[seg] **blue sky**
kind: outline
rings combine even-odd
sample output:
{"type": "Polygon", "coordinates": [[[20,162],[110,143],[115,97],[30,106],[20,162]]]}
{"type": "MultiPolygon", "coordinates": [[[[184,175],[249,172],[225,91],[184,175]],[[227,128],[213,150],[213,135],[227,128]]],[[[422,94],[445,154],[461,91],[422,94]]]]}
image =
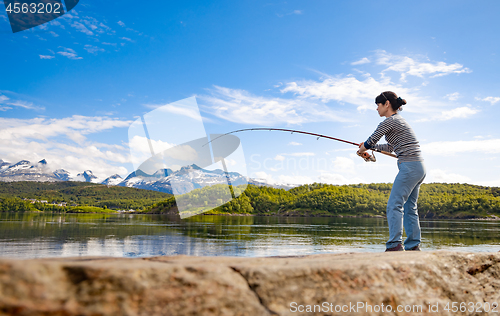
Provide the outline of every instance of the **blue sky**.
{"type": "MultiPolygon", "coordinates": [[[[12,34],[5,11],[0,13],[0,159],[11,162],[46,159],[53,167],[78,172],[89,169],[102,179],[114,173],[124,176],[133,170],[129,149],[128,127],[139,117],[160,106],[195,96],[208,133],[221,133],[248,127],[279,127],[304,130],[358,142],[365,141],[382,119],[376,113],[374,99],[381,91],[392,90],[409,102],[401,113],[414,129],[421,144],[428,173],[426,182],[456,182],[500,186],[500,133],[497,127],[500,103],[500,43],[497,39],[499,3],[495,1],[472,3],[468,1],[424,1],[414,2],[382,1],[296,1],[277,2],[261,1],[161,1],[147,5],[125,0],[103,2],[82,0],[74,9],[62,17],[33,29],[12,34]]],[[[368,182],[392,182],[397,172],[396,159],[377,155],[377,163],[367,163],[355,156],[355,146],[306,136],[275,132],[250,132],[237,134],[241,140],[249,176],[273,182],[298,183],[322,182],[338,184],[368,182]]],[[[171,143],[171,136],[165,135],[164,142],[171,143]]]]}

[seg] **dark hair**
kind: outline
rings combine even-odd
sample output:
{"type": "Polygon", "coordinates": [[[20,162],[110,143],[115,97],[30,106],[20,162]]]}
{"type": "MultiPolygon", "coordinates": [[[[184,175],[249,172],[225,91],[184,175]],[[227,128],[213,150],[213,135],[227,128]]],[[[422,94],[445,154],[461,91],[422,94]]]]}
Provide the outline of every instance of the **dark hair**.
{"type": "Polygon", "coordinates": [[[402,111],[402,106],[406,104],[406,100],[399,97],[393,92],[391,91],[385,91],[375,98],[375,102],[376,104],[380,103],[384,104],[388,100],[390,103],[393,110],[395,111],[399,110],[402,111]]]}

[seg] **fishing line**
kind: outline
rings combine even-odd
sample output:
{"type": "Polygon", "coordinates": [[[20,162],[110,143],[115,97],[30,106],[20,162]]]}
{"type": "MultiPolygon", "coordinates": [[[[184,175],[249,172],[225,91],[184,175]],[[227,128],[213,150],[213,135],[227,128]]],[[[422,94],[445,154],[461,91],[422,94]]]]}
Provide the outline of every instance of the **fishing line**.
{"type": "MultiPolygon", "coordinates": [[[[249,131],[275,131],[290,132],[291,134],[296,133],[309,135],[316,136],[318,141],[321,138],[329,139],[346,143],[359,147],[359,143],[357,143],[325,135],[321,134],[313,133],[304,131],[287,129],[277,128],[248,128],[246,129],[242,129],[229,132],[219,136],[213,139],[203,146],[204,146],[224,136],[240,132],[249,131]]],[[[376,149],[370,149],[370,150],[378,152],[385,155],[397,158],[397,156],[391,153],[384,151],[376,149]]],[[[369,161],[375,161],[374,155],[372,160],[369,161]]]]}

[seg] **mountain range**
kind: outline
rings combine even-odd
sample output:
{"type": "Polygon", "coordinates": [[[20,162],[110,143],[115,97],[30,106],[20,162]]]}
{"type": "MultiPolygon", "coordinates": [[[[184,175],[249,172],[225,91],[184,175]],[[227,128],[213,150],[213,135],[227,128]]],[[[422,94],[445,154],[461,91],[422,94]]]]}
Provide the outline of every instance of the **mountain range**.
{"type": "Polygon", "coordinates": [[[114,186],[119,186],[158,191],[173,194],[175,189],[175,194],[181,194],[189,192],[194,189],[216,184],[223,184],[227,183],[227,176],[231,184],[238,185],[247,183],[259,186],[270,186],[276,188],[291,189],[294,185],[273,185],[266,182],[245,177],[237,172],[230,172],[226,175],[224,171],[219,169],[211,171],[199,167],[195,165],[186,166],[176,171],[169,169],[162,169],[158,170],[152,175],[146,174],[139,169],[131,173],[124,179],[118,174],[112,175],[101,182],[89,169],[74,175],[63,169],[59,169],[52,171],[45,159],[32,163],[26,160],[22,160],[14,164],[9,163],[0,159],[0,181],[6,182],[23,181],[34,181],[47,182],[64,181],[76,181],[98,183],[114,186]]]}

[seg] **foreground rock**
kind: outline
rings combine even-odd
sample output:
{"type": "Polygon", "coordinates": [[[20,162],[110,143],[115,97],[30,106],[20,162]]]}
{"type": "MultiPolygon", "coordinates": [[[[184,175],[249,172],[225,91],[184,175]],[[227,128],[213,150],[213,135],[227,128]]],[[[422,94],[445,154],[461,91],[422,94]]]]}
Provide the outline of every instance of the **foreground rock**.
{"type": "Polygon", "coordinates": [[[493,302],[500,302],[500,253],[405,252],[401,253],[381,253],[331,254],[296,257],[249,258],[173,256],[136,259],[114,258],[84,258],[21,260],[0,259],[0,315],[296,315],[300,314],[321,315],[473,315],[485,310],[489,302],[490,315],[499,315],[500,307],[494,312],[493,302]],[[468,309],[474,304],[474,312],[460,313],[460,303],[468,309]],[[459,312],[452,312],[456,305],[459,312]]]}

